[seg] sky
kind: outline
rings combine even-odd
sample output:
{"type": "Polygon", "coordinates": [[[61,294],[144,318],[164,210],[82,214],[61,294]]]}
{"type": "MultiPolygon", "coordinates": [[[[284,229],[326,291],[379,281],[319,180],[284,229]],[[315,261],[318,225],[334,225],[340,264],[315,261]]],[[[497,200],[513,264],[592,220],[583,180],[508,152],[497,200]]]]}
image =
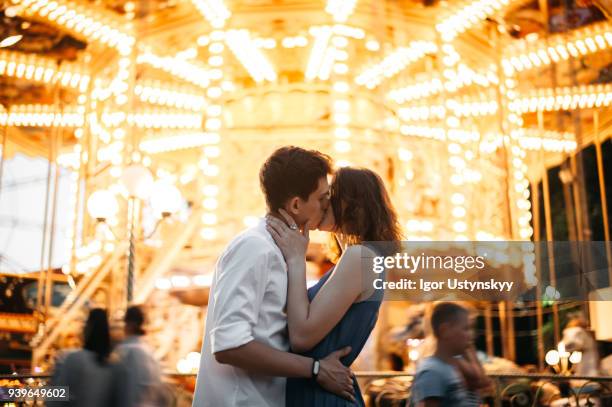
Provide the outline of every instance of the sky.
{"type": "MultiPolygon", "coordinates": [[[[42,158],[32,158],[19,153],[5,161],[1,183],[0,196],[0,261],[0,271],[14,273],[36,271],[41,269],[41,254],[48,161],[42,158]]],[[[69,171],[62,167],[58,190],[56,216],[56,229],[54,235],[54,246],[51,266],[57,268],[69,261],[70,250],[67,244],[66,238],[72,225],[71,219],[73,212],[69,200],[71,184],[69,171]]]]}

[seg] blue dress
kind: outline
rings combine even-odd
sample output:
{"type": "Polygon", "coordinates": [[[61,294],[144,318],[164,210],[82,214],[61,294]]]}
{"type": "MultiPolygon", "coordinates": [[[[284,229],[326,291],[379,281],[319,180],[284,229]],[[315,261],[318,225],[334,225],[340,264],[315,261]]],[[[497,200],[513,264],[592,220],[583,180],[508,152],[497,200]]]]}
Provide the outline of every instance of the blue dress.
{"type": "MultiPolygon", "coordinates": [[[[314,348],[307,352],[303,353],[304,356],[321,359],[333,352],[347,346],[352,346],[351,353],[340,360],[347,367],[351,365],[360,353],[376,323],[384,291],[377,289],[368,299],[352,304],[340,321],[314,348]]],[[[355,398],[356,402],[354,403],[334,394],[328,392],[321,387],[312,379],[288,378],[286,390],[286,407],[326,407],[365,406],[357,381],[354,379],[355,398]]],[[[311,302],[333,271],[333,267],[315,285],[308,289],[308,297],[311,302]]]]}

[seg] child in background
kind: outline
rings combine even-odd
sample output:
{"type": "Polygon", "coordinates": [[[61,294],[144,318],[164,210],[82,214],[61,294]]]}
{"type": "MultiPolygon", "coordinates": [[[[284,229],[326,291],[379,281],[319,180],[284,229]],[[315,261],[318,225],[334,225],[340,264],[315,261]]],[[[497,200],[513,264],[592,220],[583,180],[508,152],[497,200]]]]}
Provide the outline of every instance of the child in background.
{"type": "Polygon", "coordinates": [[[475,390],[487,387],[490,383],[476,357],[472,344],[472,335],[468,310],[454,303],[444,302],[436,305],[432,313],[431,323],[437,342],[435,354],[425,359],[418,365],[415,377],[411,389],[411,396],[410,405],[416,407],[475,407],[480,405],[480,400],[475,390]]]}

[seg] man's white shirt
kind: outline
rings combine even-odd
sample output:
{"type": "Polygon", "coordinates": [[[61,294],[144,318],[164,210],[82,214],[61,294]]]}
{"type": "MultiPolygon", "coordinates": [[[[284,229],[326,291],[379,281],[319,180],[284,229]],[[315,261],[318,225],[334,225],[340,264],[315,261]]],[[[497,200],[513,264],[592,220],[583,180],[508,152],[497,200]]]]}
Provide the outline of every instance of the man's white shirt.
{"type": "Polygon", "coordinates": [[[232,240],[218,260],[215,269],[210,293],[200,365],[193,402],[193,407],[284,407],[286,379],[253,374],[241,369],[217,362],[213,353],[238,347],[254,340],[282,351],[288,351],[289,347],[287,332],[286,304],[287,290],[287,272],[282,253],[266,229],[265,220],[261,219],[257,225],[245,231],[232,240]]]}

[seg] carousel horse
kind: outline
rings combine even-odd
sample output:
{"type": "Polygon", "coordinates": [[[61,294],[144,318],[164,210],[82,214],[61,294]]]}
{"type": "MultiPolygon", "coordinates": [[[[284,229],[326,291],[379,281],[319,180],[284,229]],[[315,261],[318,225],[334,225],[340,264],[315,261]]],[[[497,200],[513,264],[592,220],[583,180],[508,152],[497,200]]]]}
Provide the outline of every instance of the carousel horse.
{"type": "Polygon", "coordinates": [[[576,364],[574,374],[581,376],[596,376],[600,375],[600,369],[599,364],[600,360],[596,342],[593,336],[587,329],[587,325],[583,319],[572,319],[563,331],[563,336],[561,341],[565,347],[566,351],[571,353],[577,351],[582,353],[581,362],[576,364]]]}
{"type": "MultiPolygon", "coordinates": [[[[599,354],[597,347],[597,343],[593,336],[587,329],[588,325],[583,318],[578,317],[570,320],[563,331],[561,343],[565,348],[566,352],[582,352],[582,357],[580,363],[576,363],[574,369],[575,376],[600,376],[599,354]]],[[[582,380],[570,380],[570,385],[573,391],[580,392],[578,402],[578,404],[573,396],[559,399],[550,404],[553,407],[570,407],[586,405],[595,406],[601,405],[597,394],[600,388],[598,384],[582,380]]]]}

